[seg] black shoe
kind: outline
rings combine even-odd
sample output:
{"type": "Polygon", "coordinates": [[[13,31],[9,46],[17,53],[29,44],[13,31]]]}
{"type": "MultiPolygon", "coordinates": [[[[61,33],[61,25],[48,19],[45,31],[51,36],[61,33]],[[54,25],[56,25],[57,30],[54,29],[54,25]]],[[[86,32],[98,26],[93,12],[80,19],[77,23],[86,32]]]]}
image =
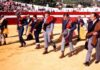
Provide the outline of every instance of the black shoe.
{"type": "Polygon", "coordinates": [[[82,39],[78,38],[77,41],[80,41],[82,39]]]}
{"type": "Polygon", "coordinates": [[[7,36],[9,35],[5,34],[5,38],[9,37],[7,36]]]}
{"type": "Polygon", "coordinates": [[[26,45],[22,44],[20,44],[22,45],[18,47],[24,47],[26,45]]]}
{"type": "Polygon", "coordinates": [[[23,47],[26,47],[26,43],[23,43],[23,47]]]}
{"type": "Polygon", "coordinates": [[[2,46],[2,43],[0,41],[0,46],[2,46]]]}
{"type": "Polygon", "coordinates": [[[61,59],[65,57],[66,56],[62,55],[59,57],[61,59]]]}
{"type": "Polygon", "coordinates": [[[95,64],[98,64],[100,61],[95,61],[95,64]]]}
{"type": "Polygon", "coordinates": [[[1,47],[3,45],[1,44],[0,44],[1,47]]]}
{"type": "Polygon", "coordinates": [[[84,64],[85,66],[89,66],[91,64],[89,62],[85,62],[84,64]]]}
{"type": "Polygon", "coordinates": [[[22,45],[18,47],[23,47],[23,45],[22,45]]]}
{"type": "Polygon", "coordinates": [[[53,45],[54,50],[56,53],[56,45],[53,45]]]}
{"type": "Polygon", "coordinates": [[[3,45],[6,45],[6,42],[4,42],[3,45]]]}
{"type": "Polygon", "coordinates": [[[72,57],[72,55],[74,54],[70,53],[69,52],[68,57],[72,57]]]}
{"type": "Polygon", "coordinates": [[[45,51],[44,50],[43,54],[47,54],[49,52],[45,51]]]}
{"type": "Polygon", "coordinates": [[[43,54],[47,54],[48,52],[46,47],[43,53],[43,54]]]}
{"type": "Polygon", "coordinates": [[[65,57],[64,54],[64,50],[63,52],[62,50],[61,55],[59,58],[61,59],[65,57]]]}

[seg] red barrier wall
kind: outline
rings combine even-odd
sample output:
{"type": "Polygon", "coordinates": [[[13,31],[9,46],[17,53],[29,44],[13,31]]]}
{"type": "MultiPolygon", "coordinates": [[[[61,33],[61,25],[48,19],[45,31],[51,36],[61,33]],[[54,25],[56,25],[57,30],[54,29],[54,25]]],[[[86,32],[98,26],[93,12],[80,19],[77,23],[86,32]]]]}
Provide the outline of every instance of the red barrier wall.
{"type": "MultiPolygon", "coordinates": [[[[75,15],[90,15],[92,13],[90,12],[51,12],[51,15],[55,15],[56,16],[57,14],[56,20],[57,18],[56,23],[61,23],[62,17],[61,19],[61,15],[69,13],[68,14],[70,15],[74,15],[76,17],[75,15]]],[[[16,21],[16,17],[12,17],[12,16],[16,16],[15,13],[16,12],[0,12],[0,15],[10,16],[8,17],[7,18],[7,19],[10,25],[11,24],[16,24],[17,20],[16,21]]],[[[22,15],[28,15],[26,14],[33,15],[35,14],[36,15],[44,15],[46,13],[44,12],[22,12],[22,15]]],[[[96,12],[99,14],[100,14],[100,12],[96,12]]]]}

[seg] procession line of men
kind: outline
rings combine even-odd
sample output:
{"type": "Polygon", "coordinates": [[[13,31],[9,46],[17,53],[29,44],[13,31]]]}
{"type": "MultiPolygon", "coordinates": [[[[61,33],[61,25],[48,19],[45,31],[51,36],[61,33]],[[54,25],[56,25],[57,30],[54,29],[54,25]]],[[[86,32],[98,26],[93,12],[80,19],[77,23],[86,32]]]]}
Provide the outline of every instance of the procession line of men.
{"type": "MultiPolygon", "coordinates": [[[[56,50],[56,44],[53,40],[53,34],[54,24],[56,20],[56,18],[50,15],[50,12],[46,12],[44,16],[43,17],[43,18],[38,19],[36,15],[35,14],[32,18],[28,15],[25,17],[21,17],[21,13],[19,12],[16,13],[17,17],[17,27],[19,39],[21,46],[19,47],[25,47],[26,45],[26,43],[22,36],[23,36],[24,28],[24,26],[26,26],[26,30],[24,31],[26,31],[27,39],[28,40],[32,39],[32,33],[34,32],[35,39],[36,45],[36,49],[42,48],[41,47],[39,39],[39,36],[41,32],[42,28],[43,29],[44,39],[44,50],[43,54],[47,54],[48,53],[48,49],[49,45],[52,45],[54,49],[55,52],[56,50]],[[30,28],[29,30],[27,29],[30,28]],[[28,30],[28,34],[27,32],[28,30]]],[[[99,63],[100,61],[100,22],[99,15],[95,13],[91,13],[90,17],[88,21],[88,26],[87,31],[88,31],[86,35],[86,36],[88,43],[87,47],[88,49],[86,57],[86,61],[85,61],[84,65],[89,66],[90,64],[90,59],[92,51],[92,50],[95,46],[96,50],[96,62],[94,63],[99,63]]],[[[62,31],[61,36],[62,34],[61,47],[61,53],[60,58],[63,58],[65,56],[64,53],[66,43],[70,44],[69,45],[70,50],[71,54],[71,56],[72,56],[75,50],[73,46],[73,33],[76,28],[77,28],[78,34],[78,42],[80,39],[80,27],[83,27],[85,23],[84,24],[84,20],[79,16],[78,18],[73,18],[68,15],[70,14],[64,14],[62,20],[62,31]]],[[[2,36],[2,32],[0,32],[0,37],[2,36]]],[[[1,25],[0,30],[2,30],[2,26],[1,25]]]]}

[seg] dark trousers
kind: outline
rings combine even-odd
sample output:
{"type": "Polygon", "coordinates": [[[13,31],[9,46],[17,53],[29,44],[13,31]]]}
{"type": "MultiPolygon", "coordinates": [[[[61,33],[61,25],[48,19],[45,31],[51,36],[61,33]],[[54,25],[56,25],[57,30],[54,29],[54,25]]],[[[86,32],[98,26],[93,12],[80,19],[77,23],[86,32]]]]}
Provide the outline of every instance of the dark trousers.
{"type": "Polygon", "coordinates": [[[77,27],[78,35],[78,39],[80,39],[80,24],[78,24],[78,29],[77,27]]]}
{"type": "Polygon", "coordinates": [[[21,44],[21,45],[25,44],[25,42],[22,36],[24,31],[24,27],[23,26],[19,26],[18,28],[19,40],[21,44]]]}
{"type": "Polygon", "coordinates": [[[1,28],[0,31],[0,44],[2,42],[6,43],[6,38],[3,32],[4,30],[4,28],[1,28]]]}
{"type": "Polygon", "coordinates": [[[40,31],[36,30],[35,32],[34,30],[34,34],[36,43],[39,43],[39,37],[40,31]]]}

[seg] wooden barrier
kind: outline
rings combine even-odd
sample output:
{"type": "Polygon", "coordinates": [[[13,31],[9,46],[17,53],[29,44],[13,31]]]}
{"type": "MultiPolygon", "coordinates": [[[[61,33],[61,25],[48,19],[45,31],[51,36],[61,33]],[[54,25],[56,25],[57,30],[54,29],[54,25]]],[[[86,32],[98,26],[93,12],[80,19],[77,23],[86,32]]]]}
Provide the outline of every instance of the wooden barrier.
{"type": "MultiPolygon", "coordinates": [[[[75,17],[79,16],[86,17],[84,16],[88,17],[91,13],[91,12],[51,12],[50,16],[51,15],[54,15],[52,16],[56,17],[56,23],[61,23],[63,14],[67,14],[68,13],[70,15],[72,16],[70,17],[75,17]]],[[[17,23],[16,16],[16,14],[15,16],[16,12],[0,12],[0,15],[5,15],[9,23],[7,24],[16,24],[17,23]]],[[[28,14],[32,16],[32,15],[36,15],[39,16],[39,17],[44,15],[46,13],[44,12],[24,12],[20,13],[23,15],[27,15],[28,14]]],[[[95,12],[99,14],[100,14],[100,12],[95,12]]]]}

